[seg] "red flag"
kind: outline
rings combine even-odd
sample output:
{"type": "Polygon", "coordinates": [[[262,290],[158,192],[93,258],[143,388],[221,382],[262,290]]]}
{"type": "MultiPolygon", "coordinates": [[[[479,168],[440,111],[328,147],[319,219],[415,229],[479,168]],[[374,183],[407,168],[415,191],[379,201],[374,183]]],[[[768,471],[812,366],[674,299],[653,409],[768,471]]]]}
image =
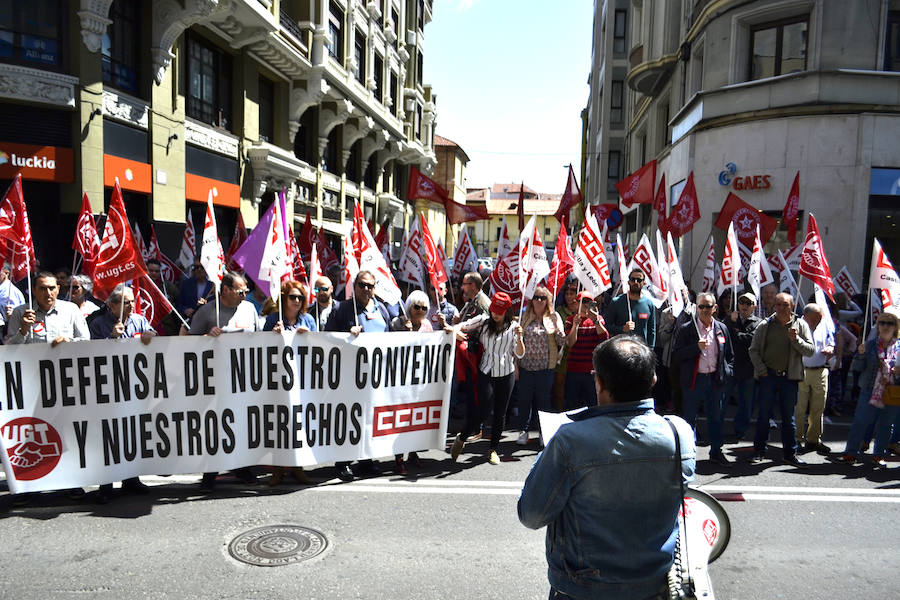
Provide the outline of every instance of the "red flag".
{"type": "Polygon", "coordinates": [[[652,204],[654,199],[654,188],[656,176],[656,169],[657,165],[656,160],[652,160],[615,185],[625,207],[629,207],[637,203],[641,203],[652,204]]]}
{"type": "Polygon", "coordinates": [[[426,223],[423,212],[420,216],[423,240],[424,258],[431,283],[434,288],[438,288],[440,284],[448,281],[444,265],[440,258],[437,246],[426,223]]]}
{"type": "Polygon", "coordinates": [[[290,247],[290,253],[289,258],[292,265],[292,274],[294,280],[306,283],[309,288],[312,283],[308,278],[307,272],[304,266],[301,252],[300,252],[296,237],[294,235],[292,227],[289,227],[288,243],[290,247]]]}
{"type": "Polygon", "coordinates": [[[36,261],[28,216],[21,184],[21,174],[18,172],[0,202],[0,237],[5,243],[4,257],[12,264],[12,281],[17,281],[27,277],[29,269],[34,269],[36,261]]]}
{"type": "Polygon", "coordinates": [[[310,212],[308,211],[306,215],[306,220],[299,233],[298,240],[298,248],[303,256],[310,256],[313,244],[315,240],[315,232],[313,226],[310,212]]]}
{"type": "Polygon", "coordinates": [[[383,252],[383,247],[389,244],[388,237],[390,223],[390,219],[386,219],[381,225],[374,239],[376,247],[383,252]]]}
{"type": "Polygon", "coordinates": [[[248,236],[240,210],[237,215],[235,230],[226,255],[226,270],[239,272],[242,271],[241,266],[234,260],[233,256],[246,240],[248,236]]]}
{"type": "Polygon", "coordinates": [[[449,193],[429,177],[421,173],[417,167],[411,165],[407,195],[407,200],[421,199],[425,199],[444,204],[450,200],[449,193]]]}
{"type": "Polygon", "coordinates": [[[72,249],[81,254],[83,259],[82,268],[82,272],[89,276],[93,273],[94,264],[100,245],[100,240],[98,236],[96,226],[93,215],[91,211],[90,203],[86,193],[84,193],[81,210],[76,225],[75,234],[72,245],[72,249]]]}
{"type": "Polygon", "coordinates": [[[568,276],[573,270],[574,258],[569,237],[566,230],[565,221],[560,224],[560,227],[555,247],[554,255],[551,261],[550,269],[550,273],[547,278],[548,284],[553,291],[555,295],[562,286],[568,276]]]}
{"type": "Polygon", "coordinates": [[[104,300],[117,284],[136,278],[146,273],[146,268],[129,226],[120,186],[116,180],[113,191],[103,236],[94,271],[94,295],[104,300]]]}
{"type": "Polygon", "coordinates": [[[319,257],[322,268],[326,274],[335,265],[340,266],[341,263],[337,255],[327,242],[321,230],[315,236],[317,252],[319,257]]]}
{"type": "Polygon", "coordinates": [[[694,183],[693,176],[693,172],[691,172],[677,203],[666,220],[666,226],[667,232],[672,234],[673,238],[679,238],[692,229],[693,225],[700,219],[700,212],[696,189],[694,183]]]}
{"type": "Polygon", "coordinates": [[[572,208],[577,205],[583,203],[583,198],[581,193],[571,164],[570,163],[566,186],[560,202],[559,208],[554,215],[561,224],[564,220],[568,221],[569,213],[572,208]]]}
{"type": "Polygon", "coordinates": [[[517,206],[518,224],[519,232],[522,232],[525,226],[524,207],[524,182],[522,182],[520,186],[520,190],[519,195],[517,206]]]}
{"type": "Polygon", "coordinates": [[[735,234],[741,243],[751,248],[755,241],[757,224],[759,225],[761,242],[764,244],[768,242],[777,227],[777,220],[762,213],[754,207],[744,201],[734,193],[729,193],[714,224],[718,228],[727,231],[728,225],[733,222],[735,226],[735,234]]]}
{"type": "Polygon", "coordinates": [[[147,275],[142,275],[133,281],[133,289],[135,300],[135,312],[144,316],[155,330],[160,331],[162,326],[162,320],[174,310],[171,304],[165,296],[147,275]]]}
{"type": "Polygon", "coordinates": [[[160,262],[162,280],[174,283],[178,281],[178,275],[179,269],[176,263],[167,257],[161,250],[159,246],[154,226],[151,224],[151,236],[149,246],[149,250],[152,256],[160,262]]]}
{"type": "Polygon", "coordinates": [[[601,228],[605,225],[610,230],[618,228],[623,221],[622,214],[618,207],[618,203],[605,203],[594,205],[592,209],[593,214],[598,224],[601,228]]]}
{"type": "Polygon", "coordinates": [[[666,185],[665,174],[663,174],[660,181],[654,201],[654,209],[657,213],[658,217],[657,226],[659,231],[664,235],[666,234],[666,185]]]}
{"type": "Polygon", "coordinates": [[[807,229],[807,233],[800,260],[799,275],[804,276],[815,283],[834,301],[833,296],[835,289],[824,248],[814,216],[810,213],[807,229]]]}
{"type": "Polygon", "coordinates": [[[788,234],[788,240],[791,245],[796,245],[797,219],[799,212],[799,171],[798,171],[793,182],[791,189],[783,209],[783,220],[787,226],[788,234]]]}
{"type": "Polygon", "coordinates": [[[486,207],[476,206],[461,204],[449,199],[445,204],[445,208],[448,219],[452,225],[473,221],[486,219],[490,218],[486,207]]]}

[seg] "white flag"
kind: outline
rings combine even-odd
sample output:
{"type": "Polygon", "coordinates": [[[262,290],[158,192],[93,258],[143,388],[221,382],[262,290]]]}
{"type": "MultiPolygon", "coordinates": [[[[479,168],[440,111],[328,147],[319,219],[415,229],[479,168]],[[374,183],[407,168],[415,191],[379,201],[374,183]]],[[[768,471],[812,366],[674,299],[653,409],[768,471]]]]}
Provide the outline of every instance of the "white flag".
{"type": "Polygon", "coordinates": [[[797,284],[788,265],[780,249],[777,254],[780,265],[779,292],[788,293],[796,300],[799,292],[797,284]]]}
{"type": "Polygon", "coordinates": [[[603,234],[600,230],[593,212],[587,212],[573,257],[574,259],[573,272],[584,288],[595,297],[612,286],[609,268],[604,249],[603,234]]]}
{"type": "Polygon", "coordinates": [[[873,251],[869,279],[870,288],[881,290],[882,306],[887,307],[900,308],[900,278],[876,237],[873,241],[873,251]]]}
{"type": "Polygon", "coordinates": [[[513,246],[508,233],[505,215],[502,221],[500,236],[497,253],[497,262],[499,263],[505,255],[513,249],[513,246]]]}
{"type": "Polygon", "coordinates": [[[661,289],[662,281],[661,273],[648,238],[646,234],[643,234],[639,244],[635,249],[631,262],[632,268],[638,268],[645,274],[647,282],[647,290],[653,303],[657,309],[661,307],[668,295],[667,290],[661,289]]]}
{"type": "Polygon", "coordinates": [[[475,249],[467,232],[467,228],[463,227],[460,232],[457,245],[454,254],[453,263],[453,267],[451,275],[454,280],[458,280],[463,275],[468,272],[477,271],[478,264],[477,262],[478,258],[475,249]]]}
{"type": "Polygon", "coordinates": [[[666,295],[666,299],[670,298],[670,271],[667,264],[667,256],[668,252],[667,247],[663,240],[661,232],[657,228],[656,233],[656,254],[660,276],[661,290],[666,295]]]}
{"type": "Polygon", "coordinates": [[[679,259],[675,251],[675,247],[671,232],[667,232],[667,252],[666,261],[669,270],[670,294],[669,299],[673,309],[673,316],[677,318],[684,309],[687,302],[684,292],[686,288],[684,281],[679,259]]]}
{"type": "Polygon", "coordinates": [[[311,307],[316,300],[316,295],[314,288],[318,279],[323,275],[320,262],[318,256],[317,244],[313,243],[311,246],[309,266],[309,271],[308,307],[311,307]]]}
{"type": "Polygon", "coordinates": [[[207,208],[200,252],[200,261],[206,272],[208,278],[214,285],[218,295],[225,271],[225,262],[224,251],[218,236],[213,205],[213,192],[211,188],[208,197],[207,208]]]}
{"type": "MultiPolygon", "coordinates": [[[[521,260],[527,260],[528,264],[527,270],[520,269],[520,284],[522,288],[523,298],[531,298],[537,286],[550,272],[550,267],[545,248],[535,223],[535,219],[533,215],[530,222],[525,229],[528,234],[527,242],[521,260]]],[[[522,237],[519,244],[525,242],[526,238],[522,237]]]]}
{"type": "Polygon", "coordinates": [[[280,292],[282,279],[292,272],[292,268],[288,266],[287,241],[284,236],[284,230],[280,207],[280,202],[276,201],[274,205],[274,212],[266,239],[258,276],[260,281],[267,280],[269,284],[268,294],[274,300],[280,300],[280,292]]]}
{"type": "Polygon", "coordinates": [[[177,262],[185,273],[190,273],[196,257],[196,239],[194,226],[191,211],[188,211],[182,243],[177,262]]]}
{"type": "Polygon", "coordinates": [[[755,237],[752,252],[747,270],[746,280],[757,298],[760,298],[761,281],[762,277],[761,268],[761,263],[764,262],[764,255],[760,238],[759,226],[757,223],[755,237]]]}
{"type": "Polygon", "coordinates": [[[859,287],[851,275],[846,265],[845,265],[833,280],[837,288],[844,292],[851,298],[861,292],[859,287]]]}
{"type": "Polygon", "coordinates": [[[625,257],[624,250],[620,234],[616,233],[616,257],[617,269],[619,276],[621,289],[620,293],[628,293],[629,290],[627,281],[628,277],[628,269],[625,257]]]}
{"type": "Polygon", "coordinates": [[[717,266],[715,262],[714,238],[710,238],[710,242],[706,258],[701,287],[701,291],[705,293],[710,293],[716,288],[717,276],[717,266]]]}
{"type": "Polygon", "coordinates": [[[400,278],[410,283],[415,284],[420,288],[424,288],[424,261],[422,257],[423,251],[423,243],[420,225],[420,219],[416,218],[407,238],[404,252],[400,259],[399,274],[400,278]]]}
{"type": "Polygon", "coordinates": [[[740,262],[740,252],[732,221],[729,225],[723,256],[722,266],[718,282],[717,295],[721,295],[728,287],[736,288],[738,281],[738,274],[740,262]]]}

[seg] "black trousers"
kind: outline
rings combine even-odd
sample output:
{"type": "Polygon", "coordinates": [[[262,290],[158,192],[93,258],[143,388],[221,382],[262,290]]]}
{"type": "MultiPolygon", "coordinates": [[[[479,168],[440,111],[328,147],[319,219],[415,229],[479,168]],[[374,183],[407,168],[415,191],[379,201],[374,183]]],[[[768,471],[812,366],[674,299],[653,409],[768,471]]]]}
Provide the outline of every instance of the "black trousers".
{"type": "Polygon", "coordinates": [[[473,410],[467,410],[466,424],[460,435],[464,440],[475,431],[480,423],[486,422],[489,415],[493,410],[493,416],[491,424],[491,436],[490,449],[495,450],[498,446],[503,431],[506,412],[515,381],[515,376],[514,372],[506,376],[494,377],[479,371],[477,386],[478,390],[478,410],[474,409],[473,402],[468,405],[473,410]]]}

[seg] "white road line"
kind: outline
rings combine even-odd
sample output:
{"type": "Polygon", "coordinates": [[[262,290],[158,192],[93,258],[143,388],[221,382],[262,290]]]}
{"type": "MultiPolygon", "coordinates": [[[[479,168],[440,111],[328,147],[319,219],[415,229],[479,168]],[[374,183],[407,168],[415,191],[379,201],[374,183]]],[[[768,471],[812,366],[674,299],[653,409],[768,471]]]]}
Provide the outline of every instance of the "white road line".
{"type": "Polygon", "coordinates": [[[823,495],[827,494],[860,495],[879,495],[900,497],[900,489],[882,489],[803,487],[778,486],[735,486],[708,484],[697,488],[710,493],[743,493],[746,498],[747,493],[783,493],[806,494],[816,494],[823,495]]]}
{"type": "Polygon", "coordinates": [[[456,488],[452,487],[425,487],[357,484],[350,484],[337,486],[323,486],[308,488],[312,492],[344,492],[367,493],[391,493],[414,494],[441,494],[464,495],[503,495],[516,496],[520,495],[520,489],[477,488],[473,487],[456,488]]]}
{"type": "Polygon", "coordinates": [[[752,493],[743,495],[744,500],[792,501],[809,502],[843,502],[866,503],[900,503],[900,497],[868,497],[862,496],[810,495],[788,494],[757,494],[752,493]]]}

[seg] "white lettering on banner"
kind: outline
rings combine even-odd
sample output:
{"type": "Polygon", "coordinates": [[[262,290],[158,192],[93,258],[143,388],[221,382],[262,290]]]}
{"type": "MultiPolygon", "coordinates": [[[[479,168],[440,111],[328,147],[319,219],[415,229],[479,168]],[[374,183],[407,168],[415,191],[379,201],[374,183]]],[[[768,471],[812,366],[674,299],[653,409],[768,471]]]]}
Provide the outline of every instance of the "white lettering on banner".
{"type": "Polygon", "coordinates": [[[441,332],[404,334],[374,333],[358,335],[328,333],[231,333],[218,337],[156,337],[148,346],[132,340],[78,342],[51,349],[49,344],[0,347],[0,453],[12,493],[84,486],[157,473],[192,473],[231,469],[249,464],[297,466],[384,456],[429,448],[443,448],[447,427],[450,385],[454,374],[454,345],[451,335],[441,332]]]}

